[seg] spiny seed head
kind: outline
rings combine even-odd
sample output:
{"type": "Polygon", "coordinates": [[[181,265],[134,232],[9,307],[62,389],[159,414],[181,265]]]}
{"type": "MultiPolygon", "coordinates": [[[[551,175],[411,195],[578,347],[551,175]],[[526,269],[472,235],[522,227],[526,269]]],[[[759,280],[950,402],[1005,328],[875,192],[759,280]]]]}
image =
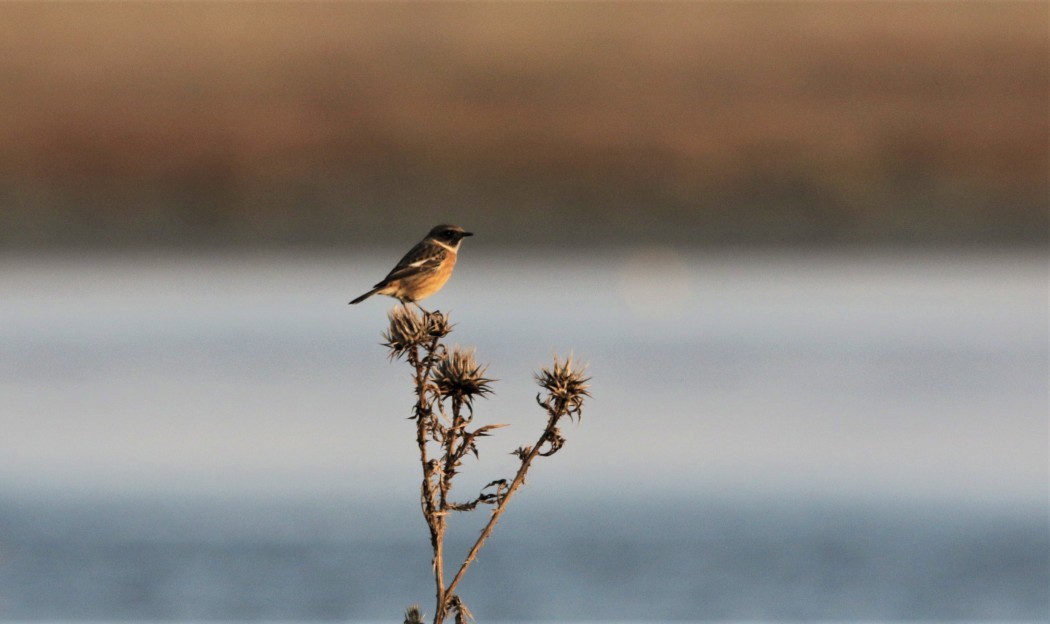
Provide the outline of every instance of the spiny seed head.
{"type": "Polygon", "coordinates": [[[555,354],[553,366],[549,368],[543,368],[535,377],[539,385],[548,391],[550,398],[564,405],[569,415],[581,416],[584,398],[591,396],[588,391],[590,377],[583,376],[587,365],[581,365],[574,363],[572,355],[563,361],[555,354]]]}
{"type": "Polygon", "coordinates": [[[389,327],[383,334],[384,345],[390,349],[392,358],[401,357],[414,347],[425,345],[435,338],[441,338],[451,332],[452,326],[449,322],[447,316],[439,312],[433,312],[420,315],[406,306],[397,306],[388,313],[389,327]]]}
{"type": "Polygon", "coordinates": [[[490,385],[494,380],[484,377],[487,366],[477,365],[473,350],[466,350],[456,345],[446,352],[437,363],[433,374],[434,382],[443,396],[448,396],[465,399],[469,404],[475,396],[483,396],[492,392],[490,385]]]}
{"type": "Polygon", "coordinates": [[[418,605],[413,605],[406,610],[404,624],[423,624],[423,613],[418,605]]]}

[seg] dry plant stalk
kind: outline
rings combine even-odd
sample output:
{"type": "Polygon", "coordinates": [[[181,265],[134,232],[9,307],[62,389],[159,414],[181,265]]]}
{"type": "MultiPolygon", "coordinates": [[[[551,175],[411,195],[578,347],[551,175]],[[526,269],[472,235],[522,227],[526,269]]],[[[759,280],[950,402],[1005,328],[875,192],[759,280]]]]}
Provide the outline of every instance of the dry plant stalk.
{"type": "MultiPolygon", "coordinates": [[[[533,446],[521,446],[512,453],[520,459],[520,466],[512,479],[497,479],[486,485],[476,497],[457,502],[450,497],[454,481],[466,456],[478,457],[477,441],[505,424],[474,426],[474,399],[490,394],[493,380],[485,377],[486,367],[476,363],[473,351],[454,346],[449,348],[441,341],[453,330],[447,316],[439,312],[425,312],[421,315],[405,306],[398,306],[389,313],[389,327],[382,336],[392,359],[405,359],[412,368],[416,399],[412,417],[416,425],[416,438],[423,475],[420,496],[422,512],[430,533],[436,594],[434,624],[441,624],[453,612],[456,624],[474,619],[455,591],[465,573],[492,532],[509,501],[524,482],[527,473],[535,458],[551,456],[566,443],[559,430],[561,419],[580,419],[585,397],[590,397],[583,367],[575,365],[571,356],[564,361],[555,356],[553,366],[536,374],[536,381],[545,391],[537,395],[537,403],[547,411],[546,426],[533,446]],[[448,520],[452,512],[463,512],[475,510],[479,505],[492,505],[490,519],[450,580],[446,576],[444,544],[448,520]]],[[[422,622],[422,614],[416,606],[406,612],[406,621],[422,622]]]]}

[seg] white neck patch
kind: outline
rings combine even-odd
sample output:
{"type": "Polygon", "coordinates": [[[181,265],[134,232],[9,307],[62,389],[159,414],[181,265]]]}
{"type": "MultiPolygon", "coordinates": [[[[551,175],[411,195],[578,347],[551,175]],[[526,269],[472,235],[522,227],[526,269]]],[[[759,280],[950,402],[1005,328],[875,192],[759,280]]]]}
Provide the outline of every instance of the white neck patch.
{"type": "Polygon", "coordinates": [[[461,241],[457,242],[455,246],[451,246],[440,241],[436,239],[432,239],[432,242],[449,251],[455,253],[458,251],[458,247],[461,241]]]}

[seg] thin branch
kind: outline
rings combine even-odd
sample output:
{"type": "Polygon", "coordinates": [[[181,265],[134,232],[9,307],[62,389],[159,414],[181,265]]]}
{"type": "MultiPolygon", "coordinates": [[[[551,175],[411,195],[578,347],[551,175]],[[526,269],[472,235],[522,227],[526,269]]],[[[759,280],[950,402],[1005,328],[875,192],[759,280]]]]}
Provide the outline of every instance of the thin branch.
{"type": "Polygon", "coordinates": [[[447,585],[447,593],[452,594],[465,573],[492,532],[510,500],[518,489],[524,482],[526,474],[532,462],[540,453],[540,449],[544,442],[556,435],[556,429],[557,423],[562,414],[555,412],[551,412],[545,429],[536,443],[532,448],[522,459],[522,463],[509,487],[492,512],[489,520],[464,560],[452,581],[447,585]]]}

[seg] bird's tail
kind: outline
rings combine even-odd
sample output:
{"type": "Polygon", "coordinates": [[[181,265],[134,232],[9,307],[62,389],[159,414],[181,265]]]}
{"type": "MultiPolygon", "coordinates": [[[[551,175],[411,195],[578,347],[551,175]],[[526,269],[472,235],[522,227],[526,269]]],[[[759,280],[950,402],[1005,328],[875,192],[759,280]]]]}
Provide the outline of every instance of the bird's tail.
{"type": "Polygon", "coordinates": [[[373,295],[377,293],[381,288],[377,287],[364,294],[349,302],[349,304],[356,304],[361,302],[373,295]]]}

